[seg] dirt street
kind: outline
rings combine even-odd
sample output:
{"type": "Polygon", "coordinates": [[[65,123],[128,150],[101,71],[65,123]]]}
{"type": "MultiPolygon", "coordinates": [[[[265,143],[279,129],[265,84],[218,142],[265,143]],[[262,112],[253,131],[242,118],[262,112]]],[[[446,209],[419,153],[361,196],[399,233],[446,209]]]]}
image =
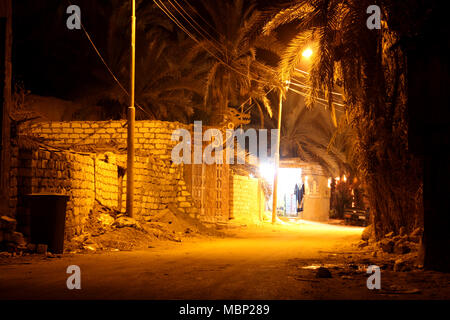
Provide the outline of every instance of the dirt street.
{"type": "Polygon", "coordinates": [[[351,244],[359,240],[363,228],[312,224],[283,225],[274,227],[269,225],[258,227],[229,229],[229,238],[200,238],[184,240],[179,243],[164,241],[154,242],[147,250],[65,255],[61,258],[46,258],[36,255],[25,257],[10,258],[0,264],[0,299],[430,299],[450,299],[449,276],[433,272],[417,271],[395,273],[388,270],[381,270],[381,290],[368,290],[365,283],[369,275],[363,270],[348,271],[347,264],[358,266],[360,258],[351,244]],[[81,269],[81,290],[68,290],[66,286],[68,265],[78,265],[81,269]],[[315,265],[323,265],[330,270],[333,278],[316,278],[315,265]]]}

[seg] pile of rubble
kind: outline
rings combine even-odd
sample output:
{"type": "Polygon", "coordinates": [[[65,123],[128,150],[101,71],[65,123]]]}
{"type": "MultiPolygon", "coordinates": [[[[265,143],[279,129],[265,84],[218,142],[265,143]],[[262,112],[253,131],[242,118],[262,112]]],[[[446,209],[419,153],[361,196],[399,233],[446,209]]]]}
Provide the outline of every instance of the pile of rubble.
{"type": "Polygon", "coordinates": [[[5,216],[0,216],[0,253],[3,255],[15,255],[23,251],[27,250],[27,243],[22,233],[16,231],[17,221],[11,217],[5,216]]]}
{"type": "Polygon", "coordinates": [[[419,258],[419,254],[421,245],[423,230],[422,228],[418,228],[409,234],[406,233],[402,227],[398,235],[391,232],[387,234],[379,241],[376,240],[373,231],[371,224],[363,230],[362,236],[362,240],[355,245],[363,251],[371,253],[372,257],[377,257],[384,260],[393,261],[393,271],[409,271],[416,268],[422,268],[423,266],[419,258]]]}
{"type": "Polygon", "coordinates": [[[154,210],[152,215],[143,217],[139,220],[134,219],[112,209],[97,204],[89,215],[84,232],[65,243],[65,252],[77,253],[82,252],[115,251],[122,251],[147,248],[151,242],[158,240],[167,240],[177,242],[181,242],[183,237],[190,237],[197,234],[201,231],[202,226],[193,221],[187,221],[191,218],[181,211],[178,215],[174,210],[164,209],[158,211],[154,210]]]}

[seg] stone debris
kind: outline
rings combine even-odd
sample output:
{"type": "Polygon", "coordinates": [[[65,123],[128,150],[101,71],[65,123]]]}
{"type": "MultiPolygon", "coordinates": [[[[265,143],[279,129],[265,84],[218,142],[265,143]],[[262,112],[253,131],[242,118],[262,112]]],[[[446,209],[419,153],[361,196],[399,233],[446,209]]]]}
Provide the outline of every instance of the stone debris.
{"type": "Polygon", "coordinates": [[[98,219],[100,223],[104,226],[112,226],[112,225],[115,221],[113,217],[111,215],[102,213],[104,214],[100,214],[98,219]]]}
{"type": "Polygon", "coordinates": [[[323,267],[319,267],[316,272],[316,278],[332,278],[332,275],[328,268],[323,267]]]}
{"type": "Polygon", "coordinates": [[[417,228],[410,234],[409,239],[410,241],[416,243],[420,243],[422,238],[423,233],[423,229],[421,228],[417,228]]]}
{"type": "Polygon", "coordinates": [[[405,228],[400,228],[399,233],[390,232],[386,234],[384,238],[378,241],[377,242],[369,227],[368,227],[363,231],[360,242],[354,244],[361,252],[361,254],[366,254],[371,256],[371,258],[377,258],[379,265],[383,264],[384,269],[393,270],[397,272],[411,271],[411,270],[423,267],[419,260],[419,252],[423,230],[422,228],[418,228],[409,234],[406,233],[405,228]],[[371,233],[371,237],[367,235],[371,233]]]}
{"type": "Polygon", "coordinates": [[[46,255],[47,253],[48,245],[44,244],[37,244],[36,249],[36,253],[38,254],[42,254],[46,255]]]}
{"type": "Polygon", "coordinates": [[[27,242],[24,237],[22,233],[16,231],[17,221],[11,217],[5,216],[0,216],[0,251],[6,251],[12,253],[21,252],[26,250],[27,242]]]}
{"type": "Polygon", "coordinates": [[[138,222],[134,219],[130,217],[122,216],[117,219],[116,219],[112,225],[117,228],[129,227],[133,228],[142,229],[142,228],[138,222]]]}
{"type": "Polygon", "coordinates": [[[398,272],[409,271],[412,269],[411,262],[404,258],[400,258],[400,259],[395,260],[394,266],[393,268],[394,272],[398,272]]]}
{"type": "Polygon", "coordinates": [[[360,240],[357,245],[359,248],[363,248],[369,245],[368,242],[369,241],[360,240]]]}
{"type": "Polygon", "coordinates": [[[383,239],[379,242],[379,245],[384,252],[389,253],[393,253],[394,249],[395,242],[391,239],[387,238],[383,239]]]}
{"type": "Polygon", "coordinates": [[[374,226],[370,225],[363,229],[362,236],[361,235],[362,240],[367,241],[371,238],[373,237],[373,227],[374,226]]]}
{"type": "Polygon", "coordinates": [[[0,229],[4,230],[5,231],[13,231],[16,229],[17,221],[14,219],[10,217],[6,216],[1,216],[0,219],[0,229]]]}

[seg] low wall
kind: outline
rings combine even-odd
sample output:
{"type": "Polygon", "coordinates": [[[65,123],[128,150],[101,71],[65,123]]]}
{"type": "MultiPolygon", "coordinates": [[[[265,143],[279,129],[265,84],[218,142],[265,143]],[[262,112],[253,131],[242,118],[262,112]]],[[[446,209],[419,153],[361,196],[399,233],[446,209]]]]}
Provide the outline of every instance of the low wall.
{"type": "MultiPolygon", "coordinates": [[[[12,182],[10,206],[22,220],[26,220],[24,194],[40,192],[55,192],[70,195],[67,209],[66,234],[67,239],[82,233],[89,214],[96,202],[115,210],[126,212],[126,146],[127,134],[126,121],[72,121],[70,122],[45,122],[23,125],[19,128],[19,134],[37,137],[42,141],[39,148],[20,148],[15,151],[15,160],[11,177],[12,182]],[[112,152],[103,152],[98,150],[109,150],[112,152]]],[[[172,132],[178,128],[190,129],[191,127],[180,123],[157,121],[136,121],[135,145],[136,149],[135,168],[135,198],[134,205],[137,219],[145,219],[157,210],[173,206],[184,213],[215,221],[220,218],[231,216],[238,220],[260,221],[265,205],[264,195],[257,179],[229,174],[216,168],[213,179],[209,180],[211,187],[205,190],[207,203],[212,204],[211,213],[202,215],[196,207],[184,179],[185,165],[174,165],[171,160],[171,150],[179,142],[171,140],[172,132]],[[215,202],[208,198],[213,190],[216,195],[215,202]]],[[[25,235],[29,233],[25,224],[25,235]]]]}
{"type": "MultiPolygon", "coordinates": [[[[40,122],[25,126],[22,126],[21,131],[46,139],[47,143],[53,146],[58,146],[67,148],[78,146],[87,146],[91,145],[95,146],[107,143],[112,143],[119,147],[126,147],[127,139],[127,132],[126,121],[122,120],[114,121],[83,121],[49,122],[40,122]]],[[[135,125],[136,129],[135,134],[135,147],[136,149],[164,160],[169,160],[172,148],[179,142],[171,141],[171,136],[173,131],[178,128],[190,128],[182,123],[151,120],[145,120],[143,121],[136,121],[135,125]]]]}
{"type": "MultiPolygon", "coordinates": [[[[32,135],[43,139],[42,147],[24,147],[16,148],[12,159],[10,203],[10,208],[15,212],[23,233],[29,236],[29,218],[27,214],[25,199],[25,194],[44,192],[52,192],[69,195],[66,218],[66,240],[82,233],[90,212],[94,207],[95,202],[115,210],[125,212],[126,205],[126,151],[101,153],[75,152],[69,148],[110,143],[118,150],[126,146],[126,129],[124,121],[76,122],[44,122],[21,128],[21,134],[32,135]]],[[[170,205],[187,214],[197,215],[197,213],[183,177],[184,165],[174,165],[170,160],[171,150],[175,142],[171,141],[171,132],[183,124],[158,121],[137,121],[136,126],[135,193],[134,207],[137,219],[145,219],[156,211],[166,208],[170,205]]]]}
{"type": "Polygon", "coordinates": [[[29,211],[27,210],[26,195],[33,193],[48,192],[67,195],[70,197],[67,204],[66,217],[66,240],[77,234],[81,234],[83,230],[83,226],[94,204],[95,198],[95,182],[94,159],[89,156],[74,154],[69,152],[59,151],[50,151],[42,149],[18,149],[18,156],[17,167],[13,169],[12,180],[17,187],[12,198],[16,200],[12,209],[16,211],[16,217],[19,229],[25,236],[29,236],[30,232],[30,228],[29,211]]]}

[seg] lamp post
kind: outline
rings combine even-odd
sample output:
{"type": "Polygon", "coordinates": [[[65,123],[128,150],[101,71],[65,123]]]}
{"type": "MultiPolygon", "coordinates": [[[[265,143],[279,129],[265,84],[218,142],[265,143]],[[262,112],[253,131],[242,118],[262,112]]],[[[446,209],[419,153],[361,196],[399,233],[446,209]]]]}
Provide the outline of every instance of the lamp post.
{"type": "Polygon", "coordinates": [[[273,194],[272,217],[272,221],[273,225],[276,221],[277,213],[277,199],[278,179],[279,163],[280,153],[279,155],[280,149],[281,127],[282,108],[283,94],[282,90],[280,90],[279,100],[278,123],[278,131],[276,148],[275,155],[275,166],[274,183],[273,194]]]}
{"type": "MultiPolygon", "coordinates": [[[[280,149],[281,127],[282,108],[283,98],[283,90],[280,90],[279,102],[278,123],[278,132],[276,148],[275,155],[275,168],[274,181],[273,196],[272,217],[272,221],[273,225],[276,221],[277,213],[277,202],[278,180],[279,165],[280,157],[280,149]]],[[[313,55],[313,50],[308,46],[302,53],[302,57],[308,60],[313,55]]],[[[288,79],[286,82],[286,88],[285,86],[286,92],[289,88],[290,82],[288,79]]]]}
{"type": "Polygon", "coordinates": [[[127,186],[126,209],[127,214],[130,218],[134,216],[134,172],[135,150],[134,140],[135,124],[135,53],[135,41],[136,27],[135,4],[135,0],[131,0],[132,9],[131,24],[131,50],[130,73],[130,104],[127,111],[127,123],[128,121],[127,130],[127,186]]]}

